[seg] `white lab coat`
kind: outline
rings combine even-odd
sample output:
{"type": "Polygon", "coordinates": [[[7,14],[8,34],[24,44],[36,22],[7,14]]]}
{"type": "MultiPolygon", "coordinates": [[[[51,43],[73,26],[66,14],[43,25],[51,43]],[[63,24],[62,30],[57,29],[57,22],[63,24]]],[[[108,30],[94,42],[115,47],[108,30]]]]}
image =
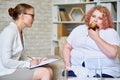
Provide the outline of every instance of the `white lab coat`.
{"type": "Polygon", "coordinates": [[[19,59],[23,50],[23,46],[21,42],[20,35],[17,27],[15,23],[13,22],[11,22],[0,34],[0,76],[13,73],[15,71],[16,71],[17,68],[25,68],[29,67],[30,63],[27,61],[19,61],[19,59]]]}

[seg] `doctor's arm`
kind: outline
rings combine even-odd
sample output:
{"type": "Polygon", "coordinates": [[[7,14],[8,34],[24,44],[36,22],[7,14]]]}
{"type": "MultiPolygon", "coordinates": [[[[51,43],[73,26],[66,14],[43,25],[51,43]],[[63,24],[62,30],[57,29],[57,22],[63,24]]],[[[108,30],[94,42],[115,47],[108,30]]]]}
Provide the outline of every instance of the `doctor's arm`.
{"type": "Polygon", "coordinates": [[[8,29],[4,30],[1,34],[1,38],[2,42],[1,47],[1,58],[3,65],[7,68],[14,68],[27,67],[31,64],[30,63],[26,61],[19,61],[13,58],[13,53],[14,55],[13,51],[14,53],[13,48],[13,43],[15,39],[16,35],[16,32],[11,29],[8,29]]]}

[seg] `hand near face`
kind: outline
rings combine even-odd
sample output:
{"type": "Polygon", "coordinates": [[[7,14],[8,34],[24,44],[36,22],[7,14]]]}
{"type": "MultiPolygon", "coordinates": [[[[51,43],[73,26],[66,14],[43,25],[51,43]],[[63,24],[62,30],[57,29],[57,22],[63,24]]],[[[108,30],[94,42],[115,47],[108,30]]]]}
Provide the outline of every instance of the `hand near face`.
{"type": "Polygon", "coordinates": [[[99,38],[99,31],[97,30],[93,31],[95,30],[90,29],[88,30],[88,34],[93,40],[97,40],[95,39],[99,38]]]}

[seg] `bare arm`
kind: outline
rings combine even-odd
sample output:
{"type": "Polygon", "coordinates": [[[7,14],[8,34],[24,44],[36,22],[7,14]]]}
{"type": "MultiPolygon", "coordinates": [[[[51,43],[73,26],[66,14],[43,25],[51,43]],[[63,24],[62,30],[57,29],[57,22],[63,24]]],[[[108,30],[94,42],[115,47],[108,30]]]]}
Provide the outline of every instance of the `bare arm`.
{"type": "Polygon", "coordinates": [[[99,36],[98,31],[94,31],[90,29],[89,31],[88,29],[88,33],[90,37],[94,40],[100,49],[104,54],[110,58],[115,58],[117,55],[118,50],[118,46],[110,44],[109,43],[105,41],[99,36]]]}
{"type": "Polygon", "coordinates": [[[106,42],[102,39],[100,38],[96,38],[95,41],[98,46],[104,54],[111,58],[115,58],[117,55],[118,50],[118,46],[114,45],[112,45],[106,42]]]}
{"type": "Polygon", "coordinates": [[[63,49],[63,55],[65,66],[66,69],[69,70],[71,65],[70,62],[70,53],[72,49],[72,46],[68,43],[66,43],[63,49]]]}

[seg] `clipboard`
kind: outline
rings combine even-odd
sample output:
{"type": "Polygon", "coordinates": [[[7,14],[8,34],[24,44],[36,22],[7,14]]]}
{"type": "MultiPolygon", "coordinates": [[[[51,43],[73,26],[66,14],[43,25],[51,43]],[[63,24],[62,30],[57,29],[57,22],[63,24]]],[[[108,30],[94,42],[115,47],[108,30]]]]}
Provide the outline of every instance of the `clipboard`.
{"type": "Polygon", "coordinates": [[[28,67],[28,69],[33,69],[47,64],[55,62],[61,59],[57,58],[50,58],[50,59],[43,61],[38,64],[34,66],[28,67]]]}

